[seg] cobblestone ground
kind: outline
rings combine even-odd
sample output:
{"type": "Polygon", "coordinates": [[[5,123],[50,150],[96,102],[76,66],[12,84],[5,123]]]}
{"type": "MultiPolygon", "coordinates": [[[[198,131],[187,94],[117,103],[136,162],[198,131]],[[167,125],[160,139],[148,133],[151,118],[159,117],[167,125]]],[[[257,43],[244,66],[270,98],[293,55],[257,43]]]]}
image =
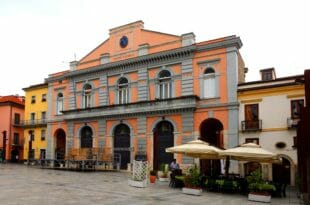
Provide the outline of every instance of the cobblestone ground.
{"type": "MultiPolygon", "coordinates": [[[[203,192],[202,196],[192,196],[182,194],[180,189],[174,189],[169,187],[167,182],[159,182],[150,185],[146,188],[136,188],[128,186],[128,182],[129,174],[124,172],[78,172],[42,169],[25,165],[9,164],[0,164],[0,205],[54,205],[58,204],[63,205],[85,205],[100,204],[108,205],[112,204],[121,205],[125,204],[146,205],[156,204],[157,205],[165,204],[174,205],[180,205],[184,204],[188,205],[201,204],[220,205],[224,204],[226,205],[235,204],[240,205],[244,204],[251,205],[260,203],[249,202],[246,196],[237,194],[227,194],[203,192]]],[[[286,205],[287,204],[302,204],[293,188],[289,188],[286,198],[272,198],[272,204],[286,205]]]]}

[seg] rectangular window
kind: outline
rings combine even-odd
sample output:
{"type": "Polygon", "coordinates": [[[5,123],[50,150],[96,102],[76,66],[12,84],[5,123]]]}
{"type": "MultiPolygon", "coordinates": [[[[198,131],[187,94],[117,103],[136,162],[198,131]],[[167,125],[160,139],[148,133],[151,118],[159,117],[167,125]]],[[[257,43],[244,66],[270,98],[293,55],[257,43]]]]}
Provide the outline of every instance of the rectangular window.
{"type": "Polygon", "coordinates": [[[46,130],[41,130],[41,141],[45,141],[46,135],[46,130]]]}
{"type": "Polygon", "coordinates": [[[245,143],[254,143],[259,145],[259,138],[246,138],[245,141],[245,143]]]}
{"type": "Polygon", "coordinates": [[[128,91],[127,87],[125,88],[120,88],[118,92],[118,96],[119,104],[124,104],[128,103],[129,99],[128,101],[128,91]]]}
{"type": "Polygon", "coordinates": [[[161,82],[160,81],[159,88],[159,98],[162,99],[166,99],[171,98],[172,95],[170,94],[172,94],[171,83],[168,81],[165,82],[165,81],[161,82]]]}
{"type": "Polygon", "coordinates": [[[46,94],[42,94],[41,102],[42,100],[42,102],[46,102],[46,94]]]}
{"type": "Polygon", "coordinates": [[[44,111],[45,112],[41,112],[41,121],[42,123],[46,123],[46,112],[44,111]]]}
{"type": "Polygon", "coordinates": [[[31,96],[31,102],[32,104],[36,102],[36,96],[31,96]]]}
{"type": "Polygon", "coordinates": [[[13,144],[15,145],[19,145],[19,133],[14,133],[14,137],[13,144]]]}
{"type": "Polygon", "coordinates": [[[300,119],[300,117],[301,111],[304,106],[304,101],[303,99],[299,99],[297,100],[292,100],[291,103],[291,118],[294,119],[300,119]]]}
{"type": "Polygon", "coordinates": [[[262,72],[262,80],[264,81],[268,81],[273,79],[272,75],[272,71],[270,70],[271,71],[266,71],[262,72]]]}
{"type": "Polygon", "coordinates": [[[91,96],[92,95],[88,94],[84,96],[84,108],[90,108],[91,106],[91,96]]]}
{"type": "Polygon", "coordinates": [[[31,113],[30,116],[31,114],[30,119],[30,123],[33,124],[35,123],[35,113],[31,113]]]}
{"type": "Polygon", "coordinates": [[[61,115],[62,114],[63,106],[63,97],[62,93],[59,93],[57,97],[56,109],[56,113],[57,115],[61,115]]]}
{"type": "Polygon", "coordinates": [[[216,97],[216,93],[215,90],[216,92],[215,81],[215,77],[213,76],[207,76],[209,77],[205,77],[203,85],[204,87],[203,89],[204,93],[203,91],[204,98],[212,98],[216,97]]]}
{"type": "Polygon", "coordinates": [[[245,105],[245,128],[246,130],[253,129],[259,129],[259,127],[258,104],[247,104],[249,105],[245,105]]]}
{"type": "Polygon", "coordinates": [[[20,123],[20,114],[19,113],[15,113],[14,116],[14,124],[19,125],[20,123]]]}
{"type": "Polygon", "coordinates": [[[44,149],[40,149],[40,159],[45,159],[46,157],[46,150],[44,149]]]}

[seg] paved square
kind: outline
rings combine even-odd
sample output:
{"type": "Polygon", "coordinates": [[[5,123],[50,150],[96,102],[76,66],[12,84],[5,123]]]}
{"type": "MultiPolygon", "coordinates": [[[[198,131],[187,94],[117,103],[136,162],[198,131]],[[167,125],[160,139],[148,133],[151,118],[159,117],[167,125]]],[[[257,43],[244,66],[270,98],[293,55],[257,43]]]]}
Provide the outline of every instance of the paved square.
{"type": "MultiPolygon", "coordinates": [[[[223,204],[227,205],[234,204],[240,205],[245,204],[249,205],[261,203],[249,202],[246,196],[237,194],[228,194],[203,192],[202,196],[192,196],[182,194],[180,189],[170,188],[167,182],[158,182],[154,184],[150,184],[147,188],[136,188],[128,186],[129,173],[123,172],[78,172],[43,169],[24,165],[10,164],[0,164],[0,204],[7,205],[56,205],[54,204],[67,205],[71,204],[78,205],[85,205],[101,204],[108,205],[112,204],[121,205],[130,205],[128,204],[143,205],[159,204],[180,205],[184,204],[188,205],[201,204],[219,205],[223,204]]],[[[286,198],[272,198],[272,204],[286,205],[287,204],[302,204],[298,198],[294,189],[289,188],[286,198]]]]}

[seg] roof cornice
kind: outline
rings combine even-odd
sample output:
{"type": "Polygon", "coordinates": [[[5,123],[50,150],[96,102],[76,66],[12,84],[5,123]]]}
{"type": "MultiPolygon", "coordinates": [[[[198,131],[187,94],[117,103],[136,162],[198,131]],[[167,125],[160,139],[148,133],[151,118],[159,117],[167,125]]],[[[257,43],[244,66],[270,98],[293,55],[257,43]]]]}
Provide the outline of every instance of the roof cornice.
{"type": "Polygon", "coordinates": [[[64,75],[58,76],[50,77],[44,80],[48,83],[56,81],[74,77],[87,74],[99,72],[104,71],[108,71],[112,69],[132,66],[144,64],[157,63],[171,59],[180,59],[192,56],[192,54],[196,51],[198,52],[212,50],[222,48],[236,47],[238,49],[242,47],[242,43],[239,37],[234,36],[230,36],[219,42],[211,42],[205,45],[198,45],[196,44],[188,46],[155,53],[150,54],[128,59],[109,63],[96,66],[78,70],[71,71],[63,74],[64,75]]]}
{"type": "Polygon", "coordinates": [[[240,49],[242,46],[242,42],[240,38],[241,37],[231,36],[229,37],[227,37],[222,41],[211,43],[204,45],[202,45],[197,47],[197,51],[201,51],[212,50],[221,48],[236,47],[238,49],[240,49]]]}
{"type": "Polygon", "coordinates": [[[135,65],[151,63],[157,62],[168,59],[169,58],[173,59],[176,58],[183,58],[187,56],[189,56],[195,51],[196,47],[195,45],[190,45],[192,46],[183,47],[166,51],[151,54],[137,57],[115,62],[104,64],[97,66],[79,70],[72,71],[64,74],[65,75],[60,76],[50,77],[46,79],[46,82],[51,82],[82,75],[101,71],[105,71],[119,67],[125,67],[135,65]]]}

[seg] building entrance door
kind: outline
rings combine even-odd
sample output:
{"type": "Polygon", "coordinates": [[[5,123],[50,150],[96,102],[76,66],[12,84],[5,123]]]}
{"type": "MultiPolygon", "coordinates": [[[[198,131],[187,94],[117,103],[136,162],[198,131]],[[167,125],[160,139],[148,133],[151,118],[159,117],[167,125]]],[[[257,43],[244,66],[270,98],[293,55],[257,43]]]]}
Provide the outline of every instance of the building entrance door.
{"type": "MultiPolygon", "coordinates": [[[[214,118],[208,118],[201,123],[200,128],[200,139],[203,141],[207,142],[211,145],[220,148],[224,147],[223,146],[223,132],[222,134],[223,127],[222,123],[218,120],[214,118]]],[[[201,173],[205,174],[207,176],[217,176],[221,174],[221,165],[220,160],[216,160],[202,159],[204,160],[200,160],[200,165],[201,173]]]]}
{"type": "Polygon", "coordinates": [[[130,144],[130,129],[127,125],[123,124],[119,124],[115,129],[114,134],[114,156],[120,156],[120,168],[123,169],[127,169],[127,164],[130,163],[130,157],[131,153],[130,144]]]}
{"type": "Polygon", "coordinates": [[[169,147],[175,146],[174,145],[174,136],[173,132],[174,132],[173,126],[170,122],[166,121],[162,121],[158,123],[153,132],[154,141],[153,144],[154,155],[153,160],[153,169],[155,170],[159,170],[161,164],[169,164],[172,162],[173,158],[173,154],[171,153],[166,153],[165,149],[169,147]]]}
{"type": "Polygon", "coordinates": [[[55,134],[56,140],[56,144],[55,157],[57,160],[61,160],[65,159],[66,143],[66,135],[63,129],[58,129],[55,134]]]}
{"type": "Polygon", "coordinates": [[[291,171],[290,173],[291,168],[291,164],[289,160],[283,157],[282,158],[282,163],[280,164],[274,164],[272,165],[273,171],[272,169],[273,175],[273,181],[276,182],[283,184],[290,185],[290,181],[291,171]]]}

